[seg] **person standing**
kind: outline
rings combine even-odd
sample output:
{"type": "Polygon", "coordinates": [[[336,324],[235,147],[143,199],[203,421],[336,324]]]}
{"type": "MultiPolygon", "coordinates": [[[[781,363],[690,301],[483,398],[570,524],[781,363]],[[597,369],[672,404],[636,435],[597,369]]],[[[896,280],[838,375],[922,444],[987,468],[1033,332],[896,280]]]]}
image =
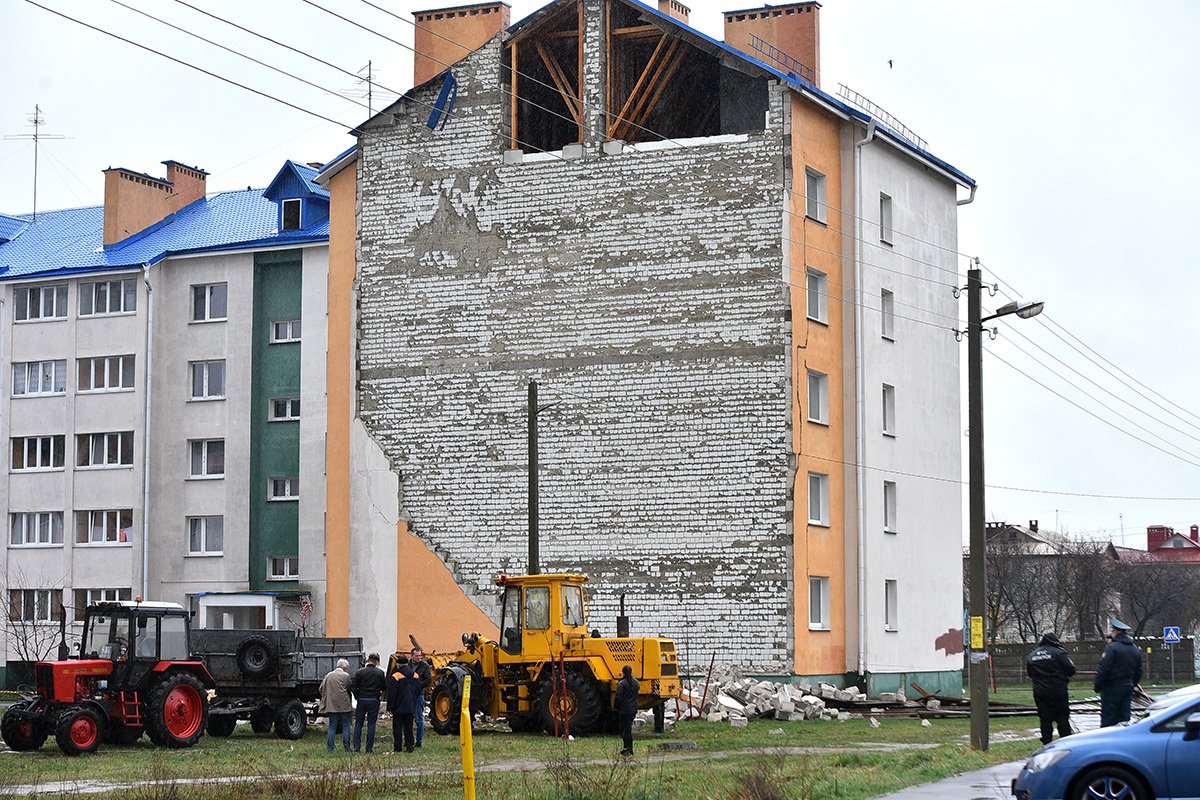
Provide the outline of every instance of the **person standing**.
{"type": "Polygon", "coordinates": [[[1025,669],[1032,682],[1035,702],[1040,722],[1042,744],[1049,744],[1053,737],[1053,729],[1056,723],[1060,738],[1071,735],[1068,682],[1076,672],[1076,667],[1054,631],[1047,631],[1042,636],[1039,645],[1026,658],[1025,669]]]}
{"type": "Polygon", "coordinates": [[[412,665],[415,677],[419,680],[419,684],[414,711],[415,735],[415,747],[421,749],[425,724],[425,693],[432,682],[432,672],[430,664],[425,660],[421,648],[414,646],[410,653],[410,664],[412,665]]]}
{"type": "Polygon", "coordinates": [[[413,722],[416,700],[419,689],[419,680],[416,676],[407,656],[401,655],[398,660],[396,670],[388,678],[387,710],[393,715],[393,751],[397,753],[403,751],[414,752],[413,722]]]}
{"type": "Polygon", "coordinates": [[[1134,643],[1129,633],[1130,627],[1113,616],[1110,620],[1112,631],[1098,667],[1093,687],[1101,696],[1101,727],[1108,727],[1130,720],[1133,687],[1139,683],[1142,675],[1142,652],[1134,643]]]}
{"type": "Polygon", "coordinates": [[[352,708],[351,693],[352,678],[348,672],[349,662],[345,659],[338,659],[335,669],[326,674],[319,687],[320,701],[320,709],[328,718],[327,750],[332,753],[335,748],[336,732],[340,726],[343,740],[343,747],[346,752],[350,752],[350,716],[352,708]]]}
{"type": "Polygon", "coordinates": [[[372,753],[381,699],[386,689],[386,681],[384,673],[378,666],[380,657],[378,653],[373,652],[368,655],[367,664],[354,673],[351,687],[357,704],[356,708],[353,735],[353,751],[359,752],[361,744],[364,719],[367,724],[366,753],[372,753]]]}
{"type": "Polygon", "coordinates": [[[625,665],[622,670],[622,677],[618,684],[616,692],[615,703],[623,745],[620,754],[626,756],[634,755],[632,727],[638,708],[639,682],[633,676],[631,666],[625,665]]]}

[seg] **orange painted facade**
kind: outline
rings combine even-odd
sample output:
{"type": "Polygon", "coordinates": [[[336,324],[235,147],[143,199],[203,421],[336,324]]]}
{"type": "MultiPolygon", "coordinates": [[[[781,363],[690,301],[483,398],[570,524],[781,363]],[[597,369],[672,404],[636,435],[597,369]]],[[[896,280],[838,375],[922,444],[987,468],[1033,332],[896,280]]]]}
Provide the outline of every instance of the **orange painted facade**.
{"type": "Polygon", "coordinates": [[[414,85],[419,86],[457,62],[509,26],[511,9],[507,3],[494,2],[414,12],[415,27],[414,42],[414,85]]]}
{"type": "Polygon", "coordinates": [[[106,246],[123,240],[162,220],[172,212],[172,185],[167,181],[150,177],[124,169],[105,169],[103,242],[106,246]]]}
{"type": "Polygon", "coordinates": [[[812,70],[812,74],[799,75],[819,86],[820,74],[819,4],[812,1],[724,13],[724,40],[728,45],[785,71],[792,71],[789,65],[777,59],[767,57],[751,43],[751,37],[756,36],[812,70]]]}
{"type": "Polygon", "coordinates": [[[792,445],[796,458],[793,536],[795,673],[811,675],[833,675],[845,672],[846,642],[846,575],[844,454],[849,435],[852,439],[853,419],[848,430],[844,410],[846,393],[852,391],[844,356],[845,326],[851,324],[853,306],[842,303],[843,296],[850,297],[849,280],[842,257],[843,201],[839,119],[792,93],[792,168],[794,177],[789,206],[789,275],[791,303],[793,368],[792,445]],[[829,577],[830,630],[811,630],[809,626],[809,577],[829,577]],[[809,473],[827,474],[829,486],[828,526],[809,524],[809,473]],[[825,175],[826,218],[824,223],[806,217],[806,167],[825,175]],[[809,421],[808,370],[828,375],[827,424],[809,421]],[[808,319],[807,269],[825,274],[828,293],[825,322],[808,319]]]}

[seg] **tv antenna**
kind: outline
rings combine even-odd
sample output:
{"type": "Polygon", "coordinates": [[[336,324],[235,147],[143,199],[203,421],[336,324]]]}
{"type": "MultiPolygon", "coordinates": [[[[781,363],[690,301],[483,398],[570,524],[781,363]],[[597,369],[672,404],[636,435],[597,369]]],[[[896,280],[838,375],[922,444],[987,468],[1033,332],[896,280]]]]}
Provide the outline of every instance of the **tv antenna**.
{"type": "Polygon", "coordinates": [[[29,124],[26,126],[34,128],[32,133],[8,135],[4,136],[4,140],[32,140],[34,145],[33,201],[32,219],[36,222],[37,214],[37,193],[38,159],[39,144],[41,140],[60,139],[68,138],[62,135],[42,133],[39,130],[46,122],[40,110],[40,105],[35,105],[35,110],[27,119],[29,124]]]}

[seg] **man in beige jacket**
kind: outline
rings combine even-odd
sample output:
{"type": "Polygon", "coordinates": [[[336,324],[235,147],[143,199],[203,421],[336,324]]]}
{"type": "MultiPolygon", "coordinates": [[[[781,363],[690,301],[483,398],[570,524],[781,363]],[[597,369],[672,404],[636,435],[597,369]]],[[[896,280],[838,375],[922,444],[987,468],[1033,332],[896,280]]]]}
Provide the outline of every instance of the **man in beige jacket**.
{"type": "Polygon", "coordinates": [[[350,720],[352,708],[351,693],[352,676],[348,672],[349,662],[345,659],[339,659],[335,668],[324,677],[320,685],[320,709],[328,718],[327,750],[333,753],[335,749],[336,731],[340,725],[343,741],[343,747],[346,752],[350,752],[350,720]]]}

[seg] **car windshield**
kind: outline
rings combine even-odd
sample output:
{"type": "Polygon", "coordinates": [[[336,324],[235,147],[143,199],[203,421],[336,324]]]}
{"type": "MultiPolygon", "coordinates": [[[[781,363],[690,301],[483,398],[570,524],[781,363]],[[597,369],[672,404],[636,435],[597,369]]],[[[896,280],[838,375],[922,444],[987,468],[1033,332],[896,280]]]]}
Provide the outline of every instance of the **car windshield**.
{"type": "Polygon", "coordinates": [[[1180,732],[1185,730],[1187,719],[1191,716],[1200,712],[1200,701],[1193,699],[1188,702],[1182,702],[1172,707],[1164,713],[1154,715],[1158,721],[1154,728],[1155,731],[1168,732],[1180,732]]]}
{"type": "Polygon", "coordinates": [[[87,657],[111,659],[119,658],[127,654],[129,646],[129,616],[122,615],[94,614],[90,617],[88,629],[83,643],[82,656],[87,657]]]}

